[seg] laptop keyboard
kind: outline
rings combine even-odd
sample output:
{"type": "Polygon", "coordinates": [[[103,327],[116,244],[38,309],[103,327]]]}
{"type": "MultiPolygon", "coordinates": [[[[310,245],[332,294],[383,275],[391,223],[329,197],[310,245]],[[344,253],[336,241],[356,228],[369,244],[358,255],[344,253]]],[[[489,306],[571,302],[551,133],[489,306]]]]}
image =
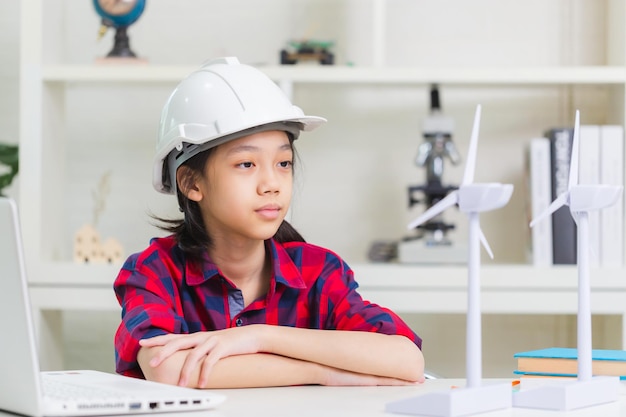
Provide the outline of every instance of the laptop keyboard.
{"type": "Polygon", "coordinates": [[[78,385],[69,383],[65,381],[60,381],[55,378],[47,378],[43,377],[43,396],[51,399],[62,400],[92,399],[113,398],[117,398],[117,399],[129,397],[127,394],[120,390],[112,390],[104,388],[78,385]]]}

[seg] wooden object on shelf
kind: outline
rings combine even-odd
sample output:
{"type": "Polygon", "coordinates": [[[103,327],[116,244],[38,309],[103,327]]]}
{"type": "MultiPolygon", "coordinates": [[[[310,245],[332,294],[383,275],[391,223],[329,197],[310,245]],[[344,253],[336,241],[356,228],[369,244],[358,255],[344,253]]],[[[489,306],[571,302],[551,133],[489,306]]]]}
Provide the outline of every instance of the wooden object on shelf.
{"type": "Polygon", "coordinates": [[[122,261],[123,253],[123,248],[119,241],[113,238],[109,238],[105,241],[101,243],[100,234],[92,224],[84,224],[76,233],[74,239],[74,262],[79,263],[106,263],[115,264],[122,261]]]}

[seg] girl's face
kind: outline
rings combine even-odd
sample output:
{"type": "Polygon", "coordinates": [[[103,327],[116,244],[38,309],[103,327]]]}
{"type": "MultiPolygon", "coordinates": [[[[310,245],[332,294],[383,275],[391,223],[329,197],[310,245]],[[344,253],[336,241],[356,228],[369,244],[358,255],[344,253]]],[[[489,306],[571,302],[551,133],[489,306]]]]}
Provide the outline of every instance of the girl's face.
{"type": "Polygon", "coordinates": [[[209,235],[218,240],[222,238],[241,238],[255,240],[263,240],[273,237],[287,213],[290,204],[293,181],[293,150],[286,133],[282,131],[268,131],[254,134],[237,139],[218,146],[208,158],[204,175],[197,183],[189,197],[199,202],[209,235]],[[197,192],[197,199],[191,196],[197,192]]]}

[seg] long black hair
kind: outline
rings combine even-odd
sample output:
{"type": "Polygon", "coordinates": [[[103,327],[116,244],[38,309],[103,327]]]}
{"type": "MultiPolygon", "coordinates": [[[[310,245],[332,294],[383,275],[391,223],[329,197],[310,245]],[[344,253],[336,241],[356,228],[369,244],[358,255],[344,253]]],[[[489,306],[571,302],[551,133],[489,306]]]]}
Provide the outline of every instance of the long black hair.
{"type": "MultiPolygon", "coordinates": [[[[213,241],[206,228],[199,205],[196,201],[188,199],[181,190],[189,190],[198,177],[204,175],[207,160],[216,148],[211,148],[194,156],[180,166],[188,168],[182,170],[176,189],[178,204],[183,215],[183,219],[171,219],[152,216],[158,222],[157,227],[174,235],[180,247],[188,260],[199,263],[207,249],[212,245],[213,241]]],[[[306,242],[299,232],[284,219],[273,237],[278,243],[292,242],[306,242]]],[[[295,157],[295,151],[292,137],[288,134],[290,144],[295,157]]]]}

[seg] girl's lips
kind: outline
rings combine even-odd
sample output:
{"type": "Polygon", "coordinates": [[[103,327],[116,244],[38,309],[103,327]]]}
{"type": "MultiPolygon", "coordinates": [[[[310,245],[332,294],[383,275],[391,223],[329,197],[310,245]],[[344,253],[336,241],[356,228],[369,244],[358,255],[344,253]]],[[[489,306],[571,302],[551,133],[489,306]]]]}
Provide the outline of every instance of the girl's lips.
{"type": "Polygon", "coordinates": [[[261,217],[269,220],[273,220],[279,217],[280,211],[281,211],[280,207],[272,205],[267,205],[269,206],[264,206],[256,210],[255,210],[261,217]]]}

